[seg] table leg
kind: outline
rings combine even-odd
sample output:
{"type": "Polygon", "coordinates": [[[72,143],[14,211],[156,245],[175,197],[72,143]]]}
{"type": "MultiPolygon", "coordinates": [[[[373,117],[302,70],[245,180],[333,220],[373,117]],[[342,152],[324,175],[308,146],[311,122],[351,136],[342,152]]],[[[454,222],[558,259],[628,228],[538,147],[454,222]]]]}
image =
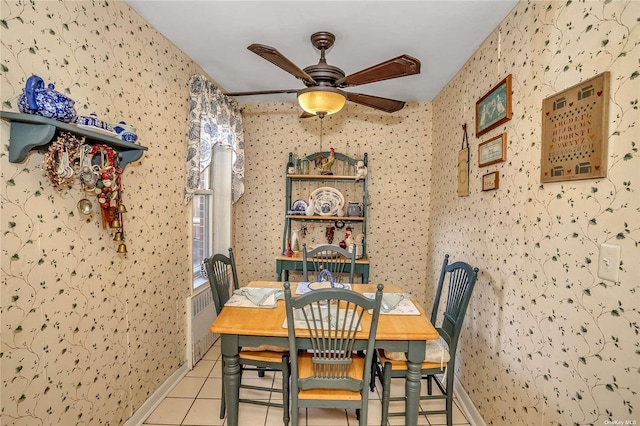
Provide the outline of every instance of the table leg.
{"type": "Polygon", "coordinates": [[[426,345],[426,341],[409,341],[409,347],[405,385],[406,408],[405,421],[406,426],[413,426],[417,425],[419,408],[421,383],[421,366],[424,356],[426,345]]]}
{"type": "Polygon", "coordinates": [[[226,407],[227,416],[226,425],[233,426],[238,426],[238,421],[239,389],[240,383],[240,373],[241,369],[239,364],[238,345],[238,335],[221,335],[221,350],[223,358],[223,376],[226,407]]]}

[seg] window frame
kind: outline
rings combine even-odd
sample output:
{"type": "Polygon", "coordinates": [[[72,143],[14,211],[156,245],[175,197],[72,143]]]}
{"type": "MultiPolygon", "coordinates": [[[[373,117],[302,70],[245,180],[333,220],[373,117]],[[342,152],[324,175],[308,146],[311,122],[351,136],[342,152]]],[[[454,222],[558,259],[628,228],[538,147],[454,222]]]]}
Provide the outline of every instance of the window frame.
{"type": "Polygon", "coordinates": [[[213,213],[214,191],[212,183],[214,182],[213,177],[213,171],[214,167],[211,163],[200,176],[204,177],[208,177],[208,183],[205,179],[201,179],[200,186],[208,186],[208,189],[199,188],[194,192],[191,207],[192,212],[191,217],[191,221],[192,233],[191,238],[192,272],[192,292],[197,290],[203,285],[208,283],[202,272],[201,261],[212,255],[213,251],[213,213]],[[204,207],[205,211],[204,219],[207,223],[204,226],[203,232],[205,243],[203,259],[195,259],[194,240],[194,225],[196,217],[195,206],[196,199],[204,196],[208,197],[204,207]]]}

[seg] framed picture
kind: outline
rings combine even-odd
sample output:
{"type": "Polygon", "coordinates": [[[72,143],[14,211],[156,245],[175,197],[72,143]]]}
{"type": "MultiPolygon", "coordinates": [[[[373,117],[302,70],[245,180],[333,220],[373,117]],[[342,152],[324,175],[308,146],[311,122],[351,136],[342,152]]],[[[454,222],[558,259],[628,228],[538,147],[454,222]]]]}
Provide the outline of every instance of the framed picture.
{"type": "Polygon", "coordinates": [[[511,86],[511,74],[510,74],[480,99],[476,104],[476,137],[480,136],[511,119],[512,115],[511,86]]]}
{"type": "Polygon", "coordinates": [[[478,167],[484,167],[493,164],[505,161],[506,159],[506,141],[507,143],[506,133],[502,133],[502,134],[487,141],[482,143],[478,147],[478,167]]]}
{"type": "Polygon", "coordinates": [[[491,173],[483,175],[482,180],[482,191],[486,191],[495,190],[499,188],[499,173],[500,172],[496,171],[491,173]]]}
{"type": "Polygon", "coordinates": [[[541,183],[568,181],[607,177],[609,104],[609,72],[605,72],[543,100],[542,110],[541,169],[541,183]]]}

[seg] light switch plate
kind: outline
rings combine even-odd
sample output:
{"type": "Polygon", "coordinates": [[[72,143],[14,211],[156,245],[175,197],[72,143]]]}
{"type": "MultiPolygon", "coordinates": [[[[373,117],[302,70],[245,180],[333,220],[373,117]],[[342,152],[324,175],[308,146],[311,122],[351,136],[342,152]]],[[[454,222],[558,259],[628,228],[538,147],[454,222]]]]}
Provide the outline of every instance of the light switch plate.
{"type": "Polygon", "coordinates": [[[620,246],[608,244],[601,244],[600,249],[598,269],[598,276],[602,279],[614,282],[618,282],[618,276],[620,261],[621,250],[620,246]]]}

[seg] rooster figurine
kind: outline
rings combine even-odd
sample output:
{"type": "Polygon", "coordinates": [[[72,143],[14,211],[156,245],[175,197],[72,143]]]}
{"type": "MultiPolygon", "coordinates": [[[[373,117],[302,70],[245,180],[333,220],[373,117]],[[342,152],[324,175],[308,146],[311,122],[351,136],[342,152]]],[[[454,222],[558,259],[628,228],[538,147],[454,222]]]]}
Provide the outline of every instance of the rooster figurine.
{"type": "Polygon", "coordinates": [[[334,148],[330,148],[330,152],[328,157],[323,163],[321,173],[323,175],[333,175],[332,171],[331,170],[332,167],[335,162],[335,150],[334,148]]]}

